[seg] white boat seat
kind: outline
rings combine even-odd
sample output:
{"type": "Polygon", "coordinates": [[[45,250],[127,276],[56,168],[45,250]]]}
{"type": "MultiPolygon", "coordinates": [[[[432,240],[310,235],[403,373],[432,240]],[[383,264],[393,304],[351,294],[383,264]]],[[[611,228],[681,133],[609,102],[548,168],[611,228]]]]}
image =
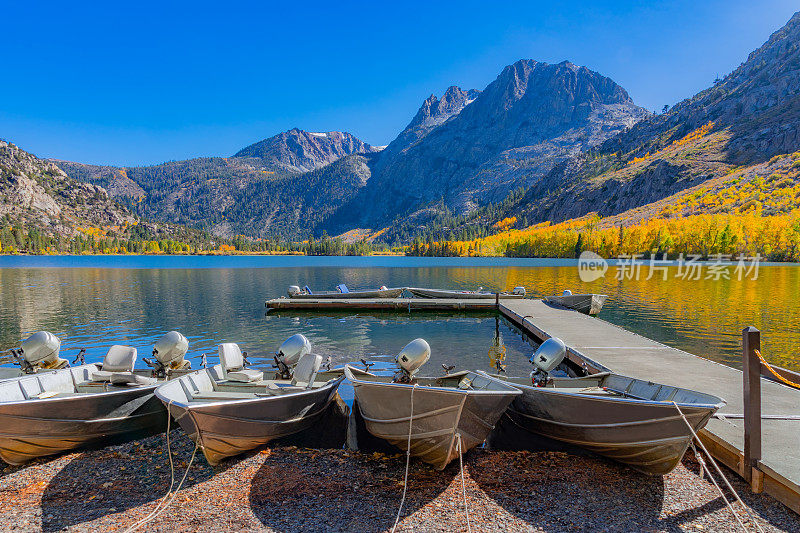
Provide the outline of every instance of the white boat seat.
{"type": "Polygon", "coordinates": [[[132,373],[135,362],[137,358],[137,352],[136,348],[119,345],[113,345],[108,351],[103,361],[101,370],[93,372],[91,376],[91,381],[102,382],[111,382],[113,374],[120,373],[132,373]]]}
{"type": "Polygon", "coordinates": [[[281,394],[289,392],[295,392],[307,390],[307,384],[305,383],[299,382],[295,385],[289,383],[269,382],[267,385],[267,389],[270,393],[275,394],[281,394]]]}
{"type": "Polygon", "coordinates": [[[227,379],[231,381],[243,382],[245,383],[259,381],[263,380],[263,372],[253,369],[249,369],[245,368],[240,370],[227,372],[227,379]]]}
{"type": "Polygon", "coordinates": [[[224,343],[219,345],[219,357],[221,364],[223,378],[232,381],[243,382],[247,383],[250,382],[263,380],[263,372],[253,369],[244,368],[244,358],[238,345],[234,343],[224,343]]]}
{"type": "Polygon", "coordinates": [[[322,355],[307,353],[300,357],[293,371],[291,383],[294,386],[301,386],[301,382],[304,388],[311,388],[317,374],[322,363],[322,355]]]}
{"type": "Polygon", "coordinates": [[[155,379],[137,375],[132,372],[115,372],[111,373],[110,382],[115,385],[139,385],[143,386],[155,384],[158,381],[155,379]]]}

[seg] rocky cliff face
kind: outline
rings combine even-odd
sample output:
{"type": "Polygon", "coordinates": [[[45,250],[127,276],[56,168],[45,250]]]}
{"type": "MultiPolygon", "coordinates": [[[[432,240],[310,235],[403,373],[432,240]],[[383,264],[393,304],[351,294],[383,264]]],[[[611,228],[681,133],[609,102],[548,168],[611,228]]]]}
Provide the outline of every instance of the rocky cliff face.
{"type": "Polygon", "coordinates": [[[8,142],[0,140],[0,216],[6,216],[14,223],[23,223],[53,234],[71,235],[77,232],[76,227],[121,226],[134,223],[135,217],[123,207],[113,201],[102,187],[89,183],[80,182],[70,177],[56,165],[51,162],[42,160],[8,142]]]}
{"type": "Polygon", "coordinates": [[[468,211],[478,205],[501,199],[516,187],[532,185],[553,169],[555,165],[605,141],[647,116],[647,112],[634,104],[624,89],[609,79],[584,67],[565,62],[555,65],[528,60],[522,60],[505,68],[496,80],[470,102],[470,95],[452,87],[441,101],[453,102],[439,120],[431,111],[438,102],[429,98],[400,137],[379,156],[370,181],[355,203],[362,208],[348,210],[332,223],[344,226],[375,227],[397,216],[420,208],[441,198],[456,212],[468,211]],[[358,212],[359,218],[346,217],[358,212]]]}
{"type": "Polygon", "coordinates": [[[347,132],[332,132],[318,133],[308,132],[295,128],[272,137],[253,144],[237,152],[233,157],[242,158],[259,158],[265,167],[300,173],[307,172],[320,168],[350,154],[359,154],[375,152],[380,150],[364,142],[347,132]]]}
{"type": "MultiPolygon", "coordinates": [[[[465,107],[473,102],[481,92],[474,89],[465,91],[456,86],[450,86],[440,100],[436,95],[429,96],[423,103],[415,116],[409,124],[391,144],[386,147],[385,153],[394,154],[408,148],[432,131],[460,113],[465,107]]],[[[387,161],[392,158],[384,156],[382,160],[387,161]]]]}

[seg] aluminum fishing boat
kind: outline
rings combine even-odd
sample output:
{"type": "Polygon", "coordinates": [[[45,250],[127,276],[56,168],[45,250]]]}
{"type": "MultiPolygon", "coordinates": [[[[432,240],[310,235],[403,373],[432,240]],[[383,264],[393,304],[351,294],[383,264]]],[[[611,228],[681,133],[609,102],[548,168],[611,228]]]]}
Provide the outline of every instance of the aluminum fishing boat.
{"type": "Polygon", "coordinates": [[[607,295],[599,294],[572,294],[570,290],[565,290],[561,296],[549,296],[545,298],[546,302],[566,307],[588,315],[595,315],[599,313],[607,299],[607,295]]]}
{"type": "Polygon", "coordinates": [[[415,377],[417,372],[430,356],[430,348],[424,339],[416,339],[404,348],[397,357],[399,369],[394,377],[382,376],[357,375],[355,367],[345,366],[345,374],[353,385],[357,404],[369,432],[402,450],[407,450],[410,436],[410,454],[441,470],[460,454],[456,440],[461,440],[461,451],[465,452],[483,443],[490,431],[511,402],[521,391],[509,385],[474,372],[465,371],[434,378],[415,377]]]}
{"type": "Polygon", "coordinates": [[[166,430],[167,412],[153,394],[157,384],[190,370],[190,363],[183,358],[188,348],[188,340],[178,332],[170,332],[157,342],[153,351],[154,360],[145,360],[153,367],[148,370],[133,369],[138,354],[135,348],[118,345],[111,346],[101,364],[84,364],[70,368],[59,356],[60,340],[48,332],[39,332],[24,342],[18,353],[24,362],[26,375],[0,382],[0,459],[11,464],[21,464],[32,459],[84,447],[111,444],[151,435],[166,430]],[[34,371],[43,364],[55,366],[56,370],[34,371]]]}
{"type": "Polygon", "coordinates": [[[625,464],[646,474],[661,475],[669,473],[679,464],[692,439],[687,420],[695,432],[699,431],[725,402],[719,397],[682,388],[664,385],[607,372],[577,377],[554,377],[549,373],[564,362],[566,347],[559,339],[553,338],[542,344],[530,360],[537,367],[529,378],[501,378],[497,380],[519,388],[524,393],[515,399],[497,426],[501,431],[507,425],[544,437],[583,448],[625,464]]]}
{"type": "Polygon", "coordinates": [[[289,287],[288,292],[289,297],[295,299],[356,299],[379,298],[395,298],[400,297],[405,288],[388,288],[384,286],[377,289],[358,290],[352,291],[348,289],[346,285],[340,283],[334,291],[313,291],[307,286],[301,288],[295,285],[289,287]]]}
{"type": "MultiPolygon", "coordinates": [[[[407,288],[406,290],[417,297],[424,298],[457,299],[495,299],[496,293],[484,291],[482,287],[479,290],[473,291],[447,290],[422,288],[407,288]]],[[[499,298],[504,299],[520,299],[525,297],[526,292],[524,287],[515,287],[512,292],[503,292],[499,293],[499,298]]]]}
{"type": "Polygon", "coordinates": [[[264,372],[246,367],[246,358],[236,343],[219,344],[220,365],[194,372],[160,386],[155,394],[193,441],[197,443],[210,464],[214,465],[226,458],[248,451],[272,441],[310,428],[318,421],[335,396],[339,385],[344,378],[341,372],[319,372],[323,357],[311,353],[309,340],[298,333],[285,341],[276,355],[278,370],[274,379],[264,379],[264,372]]]}

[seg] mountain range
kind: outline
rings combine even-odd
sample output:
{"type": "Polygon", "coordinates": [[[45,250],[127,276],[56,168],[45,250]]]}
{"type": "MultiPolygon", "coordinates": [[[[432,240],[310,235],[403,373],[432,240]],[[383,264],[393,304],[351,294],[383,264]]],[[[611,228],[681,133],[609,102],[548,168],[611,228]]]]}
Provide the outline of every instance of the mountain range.
{"type": "Polygon", "coordinates": [[[229,157],[200,158],[141,167],[96,166],[64,161],[51,161],[69,177],[99,187],[136,216],[204,229],[221,236],[244,235],[253,238],[305,239],[310,235],[356,233],[394,241],[450,221],[445,226],[480,224],[488,227],[500,218],[516,217],[518,224],[565,220],[594,212],[606,217],[628,212],[725,175],[738,167],[763,163],[774,156],[800,149],[800,12],[732,72],[703,91],[658,115],[637,106],[621,86],[599,73],[566,61],[554,65],[526,59],[505,67],[494,81],[481,90],[449,87],[441,97],[429,95],[404,130],[386,147],[375,147],[346,132],[311,133],[296,128],[252,144],[229,157]]]}

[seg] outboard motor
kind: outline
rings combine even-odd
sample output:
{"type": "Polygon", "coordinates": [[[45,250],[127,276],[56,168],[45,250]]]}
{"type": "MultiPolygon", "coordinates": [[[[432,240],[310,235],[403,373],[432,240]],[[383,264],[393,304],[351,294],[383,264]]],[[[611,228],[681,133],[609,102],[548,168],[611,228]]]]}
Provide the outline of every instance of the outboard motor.
{"type": "Polygon", "coordinates": [[[394,377],[394,382],[405,383],[410,383],[421,367],[429,360],[431,352],[429,344],[423,338],[418,338],[407,344],[397,355],[396,361],[400,368],[394,377]]]}
{"type": "Polygon", "coordinates": [[[512,294],[517,295],[521,295],[524,297],[526,294],[526,290],[524,286],[517,286],[513,288],[512,294]]]}
{"type": "Polygon", "coordinates": [[[564,361],[566,354],[566,346],[562,340],[556,337],[552,337],[542,343],[530,359],[530,363],[534,365],[535,369],[531,374],[531,380],[533,385],[542,387],[547,385],[551,379],[549,373],[564,361]]]}
{"type": "Polygon", "coordinates": [[[61,342],[59,338],[49,332],[43,331],[38,331],[22,342],[21,348],[14,352],[19,364],[25,373],[34,373],[39,370],[46,369],[59,369],[68,366],[68,362],[59,357],[61,342]]]}
{"type": "Polygon", "coordinates": [[[296,295],[301,293],[301,291],[300,287],[296,285],[291,285],[293,286],[289,286],[288,291],[287,291],[289,296],[292,297],[296,295]]]}
{"type": "Polygon", "coordinates": [[[188,351],[188,341],[184,335],[177,331],[170,331],[157,340],[154,345],[153,352],[154,359],[145,358],[144,361],[154,369],[154,373],[156,377],[165,377],[168,372],[175,370],[186,370],[191,368],[191,363],[183,359],[188,351]]]}
{"type": "Polygon", "coordinates": [[[563,291],[562,295],[563,297],[570,296],[573,294],[571,290],[567,289],[563,291]]]}
{"type": "Polygon", "coordinates": [[[291,379],[292,375],[292,369],[298,362],[302,356],[311,352],[311,343],[303,334],[295,334],[286,339],[280,346],[274,357],[280,379],[291,379]]]}

